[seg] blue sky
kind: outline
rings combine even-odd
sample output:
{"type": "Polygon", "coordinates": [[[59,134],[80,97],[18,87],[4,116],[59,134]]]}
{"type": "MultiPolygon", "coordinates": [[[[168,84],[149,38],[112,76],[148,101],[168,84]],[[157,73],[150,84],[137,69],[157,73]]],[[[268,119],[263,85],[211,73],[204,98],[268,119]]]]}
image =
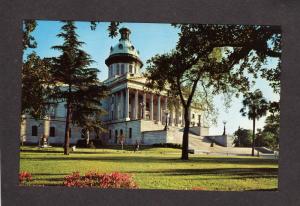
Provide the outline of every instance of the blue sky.
{"type": "MultiPolygon", "coordinates": [[[[146,68],[146,61],[154,55],[168,52],[175,47],[178,37],[178,30],[168,24],[152,23],[122,23],[120,27],[128,27],[131,31],[130,39],[134,46],[139,50],[141,59],[144,63],[144,68],[146,68]]],[[[109,23],[100,23],[95,31],[91,31],[89,22],[75,22],[78,28],[77,32],[80,40],[86,43],[83,48],[86,52],[90,54],[95,63],[92,65],[100,70],[99,77],[102,80],[106,79],[108,74],[107,68],[104,62],[109,54],[110,47],[115,45],[120,37],[112,38],[108,37],[108,32],[107,30],[109,23]]],[[[245,117],[242,117],[239,111],[242,106],[242,98],[233,98],[230,108],[226,111],[221,96],[217,96],[214,101],[215,105],[219,112],[218,119],[218,124],[210,127],[210,134],[221,134],[223,131],[223,120],[227,121],[226,128],[231,135],[240,126],[243,128],[252,129],[252,121],[245,117]]],[[[48,57],[57,56],[59,53],[51,48],[52,46],[61,44],[62,40],[56,37],[60,30],[62,23],[57,21],[38,21],[38,25],[33,34],[38,44],[37,48],[33,50],[42,57],[48,57]]],[[[264,95],[267,100],[278,100],[280,95],[274,94],[266,81],[262,79],[258,79],[251,89],[255,90],[257,88],[261,89],[264,95]]],[[[257,123],[258,128],[263,127],[265,118],[261,118],[257,123]]],[[[266,67],[272,67],[276,64],[276,60],[271,59],[266,67]]],[[[31,48],[25,51],[25,55],[32,51],[31,48]]]]}

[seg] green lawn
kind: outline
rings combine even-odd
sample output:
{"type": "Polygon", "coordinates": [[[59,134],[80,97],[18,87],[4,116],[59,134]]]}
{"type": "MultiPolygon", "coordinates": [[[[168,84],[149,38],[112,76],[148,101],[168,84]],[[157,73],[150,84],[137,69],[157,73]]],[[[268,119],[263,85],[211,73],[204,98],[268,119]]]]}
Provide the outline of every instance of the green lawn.
{"type": "Polygon", "coordinates": [[[272,160],[262,159],[255,157],[222,157],[199,155],[190,155],[190,161],[183,161],[179,159],[182,150],[167,148],[146,148],[136,153],[127,148],[123,151],[114,148],[106,149],[79,149],[67,156],[62,154],[62,148],[54,148],[40,149],[33,147],[21,147],[20,162],[20,171],[27,171],[31,173],[33,177],[32,185],[62,185],[63,177],[73,172],[78,171],[83,174],[88,171],[111,172],[117,171],[132,174],[139,187],[145,189],[173,189],[182,190],[191,189],[194,187],[201,187],[210,190],[220,190],[224,191],[237,190],[272,190],[277,189],[278,179],[278,164],[277,160],[272,160]]]}

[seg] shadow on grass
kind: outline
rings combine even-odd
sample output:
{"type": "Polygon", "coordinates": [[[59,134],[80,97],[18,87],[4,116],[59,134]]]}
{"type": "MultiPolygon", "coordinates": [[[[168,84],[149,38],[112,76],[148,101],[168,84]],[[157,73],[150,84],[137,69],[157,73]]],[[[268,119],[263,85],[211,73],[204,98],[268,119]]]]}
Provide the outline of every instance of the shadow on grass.
{"type": "MultiPolygon", "coordinates": [[[[100,155],[98,156],[93,156],[83,155],[79,157],[77,156],[72,156],[72,153],[68,156],[60,155],[62,156],[29,157],[20,157],[25,160],[40,161],[46,161],[44,160],[51,161],[98,161],[111,162],[144,163],[180,163],[199,163],[230,164],[240,164],[255,165],[272,164],[276,165],[278,160],[251,158],[244,158],[210,157],[194,157],[187,161],[183,161],[176,157],[172,158],[164,156],[163,154],[160,156],[140,156],[140,154],[128,156],[122,156],[122,153],[119,153],[107,156],[103,156],[99,153],[95,153],[100,155]]],[[[79,152],[74,154],[80,154],[79,152]]],[[[102,154],[106,154],[106,153],[102,153],[102,154]]],[[[88,153],[91,154],[93,153],[88,153]]]]}

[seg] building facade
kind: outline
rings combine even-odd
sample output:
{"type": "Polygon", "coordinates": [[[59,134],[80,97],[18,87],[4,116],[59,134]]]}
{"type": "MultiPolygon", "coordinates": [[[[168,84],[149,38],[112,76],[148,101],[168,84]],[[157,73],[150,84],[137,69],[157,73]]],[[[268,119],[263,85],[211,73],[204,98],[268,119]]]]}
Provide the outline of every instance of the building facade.
{"type": "MultiPolygon", "coordinates": [[[[108,78],[103,82],[110,90],[108,97],[101,102],[107,114],[102,116],[102,120],[105,124],[107,131],[101,135],[91,134],[91,139],[96,138],[100,138],[105,144],[118,144],[121,136],[126,144],[134,144],[137,142],[148,145],[159,143],[182,143],[182,132],[184,124],[183,117],[183,110],[180,106],[180,102],[173,104],[168,104],[168,100],[167,91],[155,92],[145,86],[146,80],[141,71],[143,64],[139,57],[139,52],[133,45],[130,40],[130,30],[122,27],[119,31],[121,36],[118,43],[113,47],[111,47],[109,57],[105,60],[108,70],[108,78]]],[[[65,119],[66,111],[64,102],[50,108],[49,116],[42,120],[36,121],[28,116],[24,117],[21,123],[21,140],[26,142],[37,143],[42,135],[47,136],[49,144],[63,144],[64,140],[65,119]]],[[[193,106],[189,113],[192,128],[190,129],[195,133],[203,136],[208,134],[208,127],[203,127],[202,111],[193,106]]],[[[75,144],[80,139],[85,137],[80,127],[72,126],[71,131],[71,144],[75,144]]]]}

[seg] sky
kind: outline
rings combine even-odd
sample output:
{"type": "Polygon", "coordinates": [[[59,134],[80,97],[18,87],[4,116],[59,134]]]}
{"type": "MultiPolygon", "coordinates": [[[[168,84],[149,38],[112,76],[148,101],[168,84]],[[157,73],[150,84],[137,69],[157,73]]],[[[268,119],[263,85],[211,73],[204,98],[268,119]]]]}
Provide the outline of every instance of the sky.
{"type": "MultiPolygon", "coordinates": [[[[128,27],[131,31],[130,40],[139,51],[140,57],[144,64],[143,69],[147,67],[146,61],[156,54],[162,54],[170,51],[175,48],[178,38],[178,34],[179,30],[173,27],[169,24],[155,23],[122,23],[119,27],[128,27]]],[[[107,30],[109,23],[103,22],[98,25],[95,31],[90,30],[90,22],[76,22],[77,32],[79,36],[79,40],[85,42],[83,49],[89,54],[95,62],[92,66],[100,70],[98,76],[100,80],[104,80],[107,78],[108,74],[107,66],[105,64],[105,60],[109,55],[110,47],[116,45],[120,37],[110,38],[107,30]]],[[[216,96],[214,99],[214,104],[218,111],[217,125],[210,125],[210,135],[219,135],[223,133],[223,121],[226,121],[226,132],[229,134],[233,134],[239,127],[247,129],[252,129],[252,121],[246,117],[242,117],[239,111],[242,107],[242,97],[237,98],[233,97],[230,108],[226,110],[222,96],[216,96]]],[[[24,53],[24,59],[28,53],[35,51],[40,57],[51,57],[60,55],[58,51],[51,49],[52,46],[62,44],[62,39],[57,38],[56,35],[58,34],[63,23],[56,21],[37,21],[38,25],[32,34],[37,42],[37,48],[33,49],[27,49],[24,53]]],[[[279,100],[279,94],[274,94],[272,89],[264,79],[257,79],[256,84],[252,86],[251,90],[253,91],[258,88],[263,92],[265,98],[269,101],[275,101],[279,100]]],[[[264,126],[265,116],[257,121],[257,128],[261,128],[264,126]]],[[[276,64],[276,60],[270,58],[266,66],[267,67],[274,67],[276,64]]]]}

